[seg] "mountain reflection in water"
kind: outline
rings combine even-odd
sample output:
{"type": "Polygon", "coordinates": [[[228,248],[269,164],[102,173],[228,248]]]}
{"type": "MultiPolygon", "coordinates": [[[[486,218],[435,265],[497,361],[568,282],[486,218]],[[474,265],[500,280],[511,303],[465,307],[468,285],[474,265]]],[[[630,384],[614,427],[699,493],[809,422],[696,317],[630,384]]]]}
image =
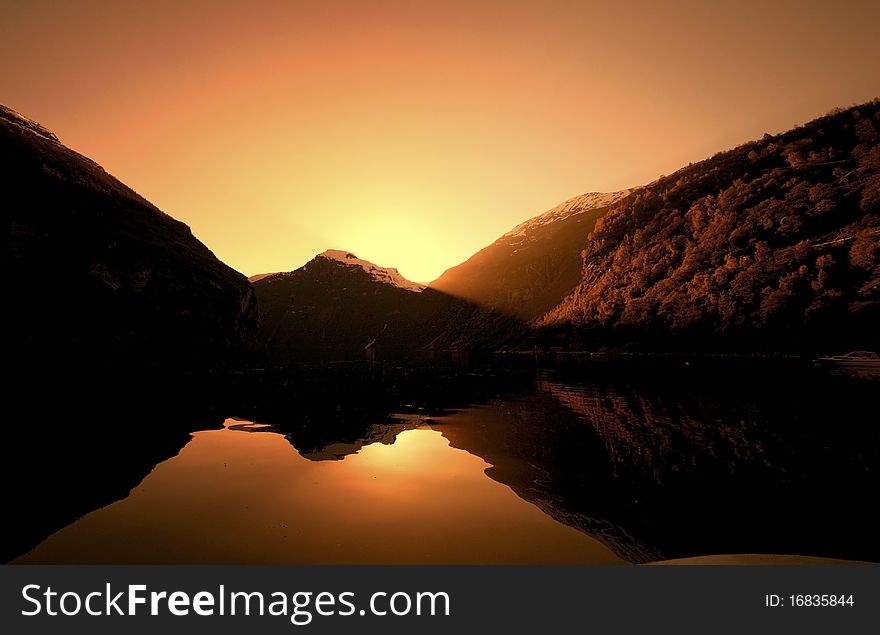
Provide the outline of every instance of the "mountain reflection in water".
{"type": "Polygon", "coordinates": [[[248,420],[227,420],[224,429],[197,431],[177,456],[159,464],[129,496],[68,525],[19,559],[23,562],[470,563],[640,562],[719,553],[779,553],[878,561],[880,525],[873,513],[880,482],[880,434],[874,401],[875,386],[758,363],[743,373],[693,368],[671,372],[619,372],[612,367],[466,373],[384,369],[361,376],[348,368],[323,376],[261,377],[230,392],[230,401],[248,420]]]}
{"type": "Polygon", "coordinates": [[[447,418],[440,429],[454,447],[463,447],[494,465],[486,472],[558,520],[600,538],[627,561],[638,562],[720,553],[762,553],[795,554],[878,561],[880,553],[875,537],[880,530],[873,503],[880,489],[880,432],[866,393],[856,390],[846,403],[827,402],[821,393],[790,392],[776,384],[763,391],[710,393],[681,386],[653,386],[544,380],[537,381],[536,390],[447,418]]]}
{"type": "Polygon", "coordinates": [[[90,514],[50,537],[18,562],[259,563],[599,563],[620,561],[608,548],[584,534],[556,522],[515,496],[508,488],[484,477],[485,462],[463,451],[452,449],[440,433],[423,428],[400,433],[392,445],[373,443],[340,461],[311,461],[297,455],[278,433],[248,434],[248,425],[229,419],[224,430],[198,431],[178,455],[160,465],[125,499],[90,514]]]}

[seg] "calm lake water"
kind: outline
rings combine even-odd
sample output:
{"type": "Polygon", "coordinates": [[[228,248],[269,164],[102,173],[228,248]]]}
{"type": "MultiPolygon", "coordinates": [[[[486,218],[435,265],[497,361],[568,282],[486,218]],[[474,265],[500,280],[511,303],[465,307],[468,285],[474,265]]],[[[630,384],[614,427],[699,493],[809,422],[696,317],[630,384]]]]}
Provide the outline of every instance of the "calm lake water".
{"type": "Polygon", "coordinates": [[[598,541],[551,518],[518,497],[510,488],[485,477],[486,462],[478,457],[451,447],[441,433],[426,427],[403,431],[389,444],[374,442],[338,460],[312,460],[299,454],[282,436],[248,423],[229,419],[223,429],[197,432],[177,456],[158,465],[127,498],[87,515],[49,538],[19,561],[24,562],[373,563],[472,563],[619,562],[619,558],[598,541]]]}
{"type": "MultiPolygon", "coordinates": [[[[540,369],[511,377],[491,373],[454,373],[436,381],[433,375],[384,375],[375,380],[396,398],[377,398],[371,384],[361,394],[347,374],[335,389],[345,391],[346,399],[320,395],[307,402],[290,395],[291,378],[259,380],[274,387],[255,396],[250,383],[238,408],[249,416],[194,431],[177,454],[157,464],[127,496],[89,513],[49,536],[15,562],[37,563],[620,563],[720,553],[773,553],[878,560],[876,506],[880,485],[880,428],[874,403],[877,385],[821,376],[726,372],[721,381],[702,368],[662,374],[603,368],[540,369]]],[[[139,425],[163,427],[160,420],[139,425]]]]}

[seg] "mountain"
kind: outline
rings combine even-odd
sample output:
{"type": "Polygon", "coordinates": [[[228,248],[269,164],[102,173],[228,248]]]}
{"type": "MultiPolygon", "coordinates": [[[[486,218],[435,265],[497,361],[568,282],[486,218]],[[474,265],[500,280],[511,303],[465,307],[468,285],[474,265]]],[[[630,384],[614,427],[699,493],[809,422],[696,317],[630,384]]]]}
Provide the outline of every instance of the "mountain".
{"type": "Polygon", "coordinates": [[[579,283],[582,263],[580,255],[586,236],[611,205],[631,194],[633,189],[610,193],[589,193],[569,199],[556,207],[519,225],[461,264],[447,270],[429,286],[437,290],[528,321],[539,317],[559,303],[579,283]]]}
{"type": "Polygon", "coordinates": [[[273,273],[268,273],[256,274],[248,277],[249,282],[253,283],[266,277],[273,275],[279,272],[271,272],[273,273]]]}
{"type": "Polygon", "coordinates": [[[4,440],[0,454],[0,480],[16,485],[7,489],[3,504],[10,519],[0,556],[3,563],[77,518],[127,495],[157,463],[177,453],[189,439],[189,431],[222,421],[224,391],[216,389],[217,373],[208,372],[255,339],[257,319],[255,296],[247,279],[218,260],[184,225],[165,214],[87,158],[64,146],[48,129],[0,105],[0,193],[3,224],[0,251],[4,300],[2,350],[7,371],[4,440]]]}
{"type": "Polygon", "coordinates": [[[511,337],[522,328],[518,321],[491,312],[471,303],[405,279],[396,269],[380,267],[345,251],[328,250],[294,271],[269,275],[253,282],[261,314],[259,347],[265,354],[287,357],[320,355],[341,356],[363,356],[366,351],[380,350],[401,353],[423,350],[477,347],[511,337]]]}
{"type": "Polygon", "coordinates": [[[134,365],[152,363],[173,366],[221,358],[254,338],[257,319],[255,297],[246,278],[217,259],[183,224],[167,215],[85,157],[61,144],[56,136],[38,124],[5,107],[0,107],[0,190],[3,201],[4,239],[2,253],[3,286],[7,302],[4,348],[17,359],[39,366],[59,362],[134,365]]]}
{"type": "Polygon", "coordinates": [[[330,249],[317,256],[322,258],[340,263],[347,267],[359,268],[369,274],[373,280],[399,288],[415,292],[420,292],[424,290],[425,286],[408,280],[401,275],[396,268],[390,268],[380,267],[368,261],[360,259],[350,252],[330,249]]]}
{"type": "Polygon", "coordinates": [[[787,132],[748,143],[667,175],[611,207],[583,243],[583,269],[576,289],[539,321],[550,342],[587,346],[612,343],[644,342],[669,346],[697,345],[737,349],[820,350],[880,347],[880,140],[880,100],[838,111],[787,132]]]}

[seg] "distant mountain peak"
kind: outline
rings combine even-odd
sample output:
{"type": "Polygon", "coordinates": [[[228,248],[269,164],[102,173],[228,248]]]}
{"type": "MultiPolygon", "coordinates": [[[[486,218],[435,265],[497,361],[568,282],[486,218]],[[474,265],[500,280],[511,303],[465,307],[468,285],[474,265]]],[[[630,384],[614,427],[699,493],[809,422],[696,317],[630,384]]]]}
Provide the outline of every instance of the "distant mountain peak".
{"type": "Polygon", "coordinates": [[[537,228],[554,222],[563,220],[575,214],[585,211],[609,206],[621,200],[639,188],[630,188],[614,192],[592,192],[573,197],[551,209],[518,225],[502,236],[500,240],[508,241],[513,238],[523,238],[531,231],[537,228]]]}
{"type": "Polygon", "coordinates": [[[574,197],[520,224],[460,264],[447,270],[430,285],[434,289],[526,321],[538,318],[554,307],[576,287],[581,278],[582,261],[580,254],[587,236],[593,229],[597,220],[617,203],[639,188],[634,188],[611,193],[593,192],[574,197]]]}
{"type": "Polygon", "coordinates": [[[411,281],[402,276],[396,268],[381,267],[371,262],[357,258],[353,253],[342,250],[328,249],[316,257],[339,262],[347,266],[358,267],[370,274],[376,281],[414,292],[420,292],[424,290],[425,286],[411,281]]]}

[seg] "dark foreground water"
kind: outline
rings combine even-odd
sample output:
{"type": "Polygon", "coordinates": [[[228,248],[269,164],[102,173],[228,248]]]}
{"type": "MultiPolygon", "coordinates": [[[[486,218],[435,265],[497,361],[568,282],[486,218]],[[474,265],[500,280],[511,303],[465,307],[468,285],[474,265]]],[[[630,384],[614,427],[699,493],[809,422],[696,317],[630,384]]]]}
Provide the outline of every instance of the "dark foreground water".
{"type": "MultiPolygon", "coordinates": [[[[529,360],[509,367],[485,366],[410,368],[340,365],[294,371],[255,370],[233,375],[222,408],[236,410],[195,424],[189,436],[163,421],[161,412],[126,420],[124,411],[100,428],[100,449],[89,461],[115,451],[124,456],[139,441],[175,430],[179,451],[161,451],[143,480],[117,470],[96,470],[106,479],[128,480],[129,493],[57,530],[18,558],[17,562],[138,563],[588,563],[638,562],[719,553],[775,553],[880,561],[876,507],[880,486],[880,424],[875,403],[880,383],[832,375],[793,363],[657,360],[650,363],[565,362],[552,364],[529,360]]],[[[69,473],[90,467],[71,462],[69,473]]],[[[77,419],[87,437],[88,417],[77,419]]]]}

